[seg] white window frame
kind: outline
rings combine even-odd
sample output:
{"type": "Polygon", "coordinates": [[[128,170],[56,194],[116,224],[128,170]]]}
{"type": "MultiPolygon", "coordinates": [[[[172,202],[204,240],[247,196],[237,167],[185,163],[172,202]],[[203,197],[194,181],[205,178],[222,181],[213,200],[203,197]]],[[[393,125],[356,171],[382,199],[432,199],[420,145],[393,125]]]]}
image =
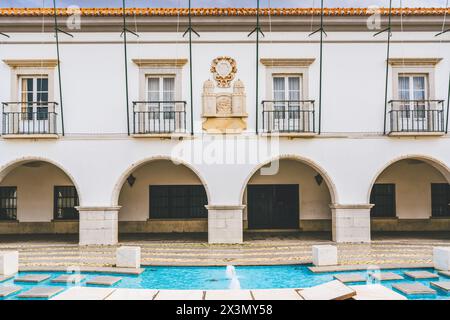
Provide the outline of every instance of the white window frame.
{"type": "Polygon", "coordinates": [[[18,75],[18,93],[20,105],[19,106],[21,110],[22,114],[22,119],[25,120],[31,120],[34,115],[38,118],[37,111],[38,113],[38,108],[43,108],[47,109],[45,113],[47,114],[45,119],[35,119],[38,120],[48,120],[48,112],[54,111],[49,109],[53,107],[49,103],[48,105],[50,93],[49,78],[47,75],[18,75]],[[47,79],[47,101],[41,101],[48,104],[39,107],[37,103],[37,96],[39,92],[38,90],[37,81],[39,79],[47,79]],[[33,97],[31,101],[24,101],[23,99],[25,91],[22,86],[24,79],[33,79],[33,89],[32,91],[33,97]],[[28,114],[28,109],[31,107],[25,102],[31,102],[32,104],[31,106],[33,115],[32,115],[31,119],[28,114]]]}
{"type": "MultiPolygon", "coordinates": [[[[164,79],[173,79],[174,83],[174,88],[172,97],[172,101],[176,101],[176,76],[171,74],[167,74],[159,75],[152,74],[150,75],[146,75],[145,79],[146,85],[146,97],[145,101],[157,101],[162,102],[160,101],[165,101],[164,96],[165,91],[164,88],[164,79]],[[158,79],[159,82],[158,87],[158,100],[154,100],[150,99],[149,79],[158,79]]],[[[164,111],[173,112],[177,111],[177,103],[154,103],[156,104],[149,103],[146,107],[151,110],[156,110],[159,114],[152,115],[152,119],[160,118],[160,112],[164,111]]],[[[175,113],[170,114],[162,113],[164,114],[163,118],[167,120],[171,119],[175,119],[175,113]]]]}

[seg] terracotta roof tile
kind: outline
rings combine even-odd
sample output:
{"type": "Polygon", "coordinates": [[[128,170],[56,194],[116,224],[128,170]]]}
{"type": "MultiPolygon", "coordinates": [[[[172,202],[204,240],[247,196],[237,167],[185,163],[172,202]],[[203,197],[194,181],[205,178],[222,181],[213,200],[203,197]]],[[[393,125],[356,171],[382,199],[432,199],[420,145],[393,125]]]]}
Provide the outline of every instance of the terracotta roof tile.
{"type": "MultiPolygon", "coordinates": [[[[253,8],[194,8],[191,15],[198,16],[254,16],[257,10],[253,8]]],[[[185,8],[128,8],[125,13],[129,16],[187,16],[189,10],[185,8]]],[[[262,15],[285,16],[297,16],[320,15],[320,8],[273,8],[271,9],[265,8],[260,10],[262,15]]],[[[46,16],[53,15],[53,8],[0,8],[0,16],[46,16]]],[[[392,15],[437,15],[450,14],[450,8],[392,8],[392,15]]],[[[328,16],[361,16],[373,14],[366,8],[326,8],[323,13],[328,16]]],[[[84,16],[122,16],[122,8],[82,8],[80,13],[84,16]]],[[[65,9],[57,9],[58,15],[62,16],[74,13],[65,9]]],[[[387,15],[388,8],[380,8],[381,14],[387,15]]]]}

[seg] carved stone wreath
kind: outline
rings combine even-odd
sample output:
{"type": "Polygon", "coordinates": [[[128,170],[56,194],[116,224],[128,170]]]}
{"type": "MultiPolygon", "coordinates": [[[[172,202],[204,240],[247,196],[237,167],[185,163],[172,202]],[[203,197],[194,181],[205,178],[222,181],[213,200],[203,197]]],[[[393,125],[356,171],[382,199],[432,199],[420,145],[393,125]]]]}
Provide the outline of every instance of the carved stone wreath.
{"type": "Polygon", "coordinates": [[[216,82],[218,87],[223,88],[229,88],[231,82],[234,78],[237,71],[237,67],[236,62],[232,57],[222,56],[217,58],[212,61],[211,70],[210,70],[216,82]]]}

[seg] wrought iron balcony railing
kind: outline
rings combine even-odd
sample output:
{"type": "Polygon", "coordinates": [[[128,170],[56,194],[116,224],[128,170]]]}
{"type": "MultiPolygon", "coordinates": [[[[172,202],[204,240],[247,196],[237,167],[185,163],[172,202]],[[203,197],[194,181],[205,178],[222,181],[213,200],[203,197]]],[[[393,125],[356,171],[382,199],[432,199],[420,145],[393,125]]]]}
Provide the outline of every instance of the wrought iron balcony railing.
{"type": "Polygon", "coordinates": [[[59,104],[55,102],[4,102],[2,105],[2,135],[50,135],[57,134],[57,117],[56,108],[59,104]]]}
{"type": "Polygon", "coordinates": [[[392,100],[388,102],[390,108],[388,112],[390,126],[388,132],[389,134],[396,133],[445,133],[447,130],[447,126],[445,118],[444,100],[392,100]]]}
{"type": "Polygon", "coordinates": [[[263,133],[316,133],[316,120],[314,100],[266,100],[262,102],[262,125],[263,133]]]}
{"type": "Polygon", "coordinates": [[[178,133],[182,134],[187,133],[186,120],[186,101],[140,101],[136,102],[133,102],[133,134],[169,134],[178,133]]]}

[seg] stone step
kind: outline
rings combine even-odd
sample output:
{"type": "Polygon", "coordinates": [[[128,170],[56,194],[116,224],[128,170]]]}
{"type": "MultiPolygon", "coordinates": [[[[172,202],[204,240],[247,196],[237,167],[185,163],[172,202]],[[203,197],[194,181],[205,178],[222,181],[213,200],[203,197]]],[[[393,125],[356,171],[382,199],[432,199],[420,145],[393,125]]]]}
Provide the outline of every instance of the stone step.
{"type": "Polygon", "coordinates": [[[376,280],[381,281],[388,281],[399,280],[403,280],[404,278],[404,277],[398,274],[391,272],[382,272],[380,273],[374,273],[370,275],[370,277],[376,280]]]}
{"type": "Polygon", "coordinates": [[[359,285],[351,286],[351,288],[355,290],[357,294],[352,298],[355,300],[407,300],[406,297],[382,285],[378,284],[373,284],[369,285],[359,285]]]}
{"type": "Polygon", "coordinates": [[[393,288],[401,292],[406,295],[429,295],[436,294],[436,291],[420,283],[399,283],[393,285],[393,288]]]}
{"type": "Polygon", "coordinates": [[[341,274],[337,274],[333,276],[335,279],[340,281],[344,283],[349,283],[366,282],[367,280],[365,276],[360,274],[350,273],[345,273],[341,274]]]}
{"type": "Polygon", "coordinates": [[[255,301],[256,300],[267,300],[265,301],[274,300],[303,300],[301,296],[298,294],[297,289],[261,289],[257,290],[251,290],[252,295],[255,301]]]}
{"type": "Polygon", "coordinates": [[[23,289],[22,288],[17,286],[3,286],[5,287],[0,287],[0,298],[4,298],[15,293],[16,293],[23,289]]]}
{"type": "Polygon", "coordinates": [[[52,283],[61,283],[72,284],[79,283],[85,279],[87,277],[77,274],[73,274],[69,275],[63,275],[59,276],[56,278],[51,280],[52,283]]]}
{"type": "Polygon", "coordinates": [[[426,271],[407,271],[409,272],[404,272],[404,273],[406,276],[415,280],[422,279],[435,279],[440,277],[436,274],[426,271]]]}
{"type": "Polygon", "coordinates": [[[33,283],[39,283],[44,281],[50,278],[52,276],[48,275],[42,275],[39,274],[35,275],[28,275],[20,276],[14,280],[14,282],[33,283]]]}
{"type": "Polygon", "coordinates": [[[431,287],[439,289],[447,293],[450,293],[450,282],[444,282],[438,281],[440,282],[432,282],[430,283],[431,287]]]}
{"type": "Polygon", "coordinates": [[[333,280],[333,281],[313,287],[304,289],[299,291],[300,296],[305,300],[344,300],[349,299],[356,295],[356,291],[341,282],[337,280],[333,280]]]}
{"type": "Polygon", "coordinates": [[[18,295],[19,298],[38,299],[48,299],[64,290],[64,288],[60,287],[35,287],[18,295]]]}
{"type": "Polygon", "coordinates": [[[78,287],[73,287],[53,297],[51,300],[103,300],[113,293],[115,289],[111,288],[100,288],[78,287]]]}
{"type": "Polygon", "coordinates": [[[105,276],[99,276],[91,279],[86,282],[87,285],[96,285],[107,286],[111,286],[117,283],[123,279],[121,277],[105,276]]]}
{"type": "Polygon", "coordinates": [[[205,296],[205,300],[238,300],[253,300],[250,290],[207,290],[205,296]]]}

